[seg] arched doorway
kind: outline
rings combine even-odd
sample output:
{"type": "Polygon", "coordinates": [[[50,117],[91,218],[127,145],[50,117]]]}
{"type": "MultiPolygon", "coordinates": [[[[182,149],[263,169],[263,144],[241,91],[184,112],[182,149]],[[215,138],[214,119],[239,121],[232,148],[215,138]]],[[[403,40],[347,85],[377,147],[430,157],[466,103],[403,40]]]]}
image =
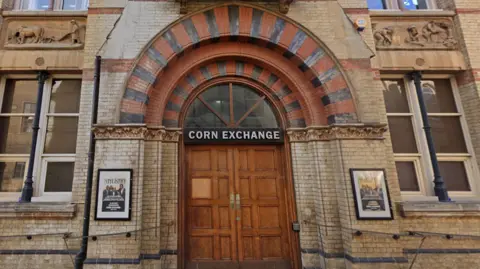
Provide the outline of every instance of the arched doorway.
{"type": "Polygon", "coordinates": [[[184,140],[185,178],[183,186],[184,207],[185,213],[183,230],[184,268],[250,268],[295,268],[294,255],[294,237],[289,228],[293,219],[289,206],[293,199],[293,193],[289,187],[283,140],[283,121],[277,107],[266,91],[239,78],[232,78],[207,85],[190,99],[183,114],[184,140]]]}

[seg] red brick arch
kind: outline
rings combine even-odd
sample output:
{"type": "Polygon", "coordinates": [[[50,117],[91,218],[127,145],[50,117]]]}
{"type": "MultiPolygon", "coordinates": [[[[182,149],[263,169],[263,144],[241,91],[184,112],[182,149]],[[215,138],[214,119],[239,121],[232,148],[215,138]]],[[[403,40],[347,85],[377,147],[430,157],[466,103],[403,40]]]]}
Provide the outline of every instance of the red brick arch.
{"type": "MultiPolygon", "coordinates": [[[[173,106],[172,98],[178,101],[175,97],[179,87],[190,84],[194,87],[191,78],[202,80],[208,78],[208,72],[219,71],[211,64],[218,63],[220,58],[230,57],[226,62],[242,62],[245,57],[248,63],[245,67],[251,68],[252,73],[238,75],[253,78],[262,67],[261,77],[264,72],[279,76],[281,85],[290,85],[288,94],[281,99],[285,109],[290,110],[292,105],[300,108],[300,112],[295,112],[288,116],[290,127],[302,127],[308,125],[320,125],[338,123],[357,122],[357,116],[350,88],[339,65],[325,46],[307,30],[279,14],[246,4],[235,3],[218,5],[186,16],[175,22],[158,34],[141,53],[129,76],[120,109],[120,123],[147,123],[163,125],[170,127],[178,127],[178,121],[173,115],[179,107],[173,106]]],[[[272,93],[279,92],[277,87],[272,93]]]]}
{"type": "MultiPolygon", "coordinates": [[[[162,121],[162,125],[167,126],[177,126],[180,121],[180,113],[191,91],[200,85],[209,81],[224,77],[242,77],[256,82],[266,88],[281,107],[280,113],[283,113],[289,127],[305,127],[307,122],[311,122],[307,107],[302,96],[293,91],[287,82],[283,81],[279,75],[265,67],[240,59],[219,59],[194,68],[178,82],[176,87],[170,95],[165,107],[162,121]]],[[[152,117],[147,117],[148,122],[152,117]]],[[[155,113],[147,115],[155,115],[155,113]]]]}

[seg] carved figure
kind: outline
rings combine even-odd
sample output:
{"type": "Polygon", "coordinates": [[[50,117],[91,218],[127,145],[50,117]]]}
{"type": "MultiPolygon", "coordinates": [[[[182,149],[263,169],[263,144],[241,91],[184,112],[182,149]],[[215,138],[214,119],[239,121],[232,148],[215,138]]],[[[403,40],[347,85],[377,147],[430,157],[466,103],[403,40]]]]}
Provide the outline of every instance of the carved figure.
{"type": "Polygon", "coordinates": [[[76,20],[71,20],[70,23],[69,32],[57,38],[53,38],[53,40],[58,42],[64,40],[68,37],[70,37],[71,43],[73,45],[77,44],[81,44],[80,35],[80,29],[84,27],[85,27],[85,25],[79,26],[76,20]]]}
{"type": "Polygon", "coordinates": [[[417,26],[411,26],[407,28],[407,31],[409,36],[405,38],[405,42],[413,45],[424,46],[420,39],[420,35],[416,27],[417,26]]]}
{"type": "Polygon", "coordinates": [[[24,44],[27,37],[28,38],[33,38],[32,43],[37,43],[41,42],[43,37],[44,31],[43,27],[39,26],[28,26],[30,27],[24,26],[20,26],[22,27],[17,28],[14,33],[15,40],[17,44],[24,44]]]}
{"type": "Polygon", "coordinates": [[[284,14],[288,13],[290,5],[293,3],[293,0],[279,0],[279,8],[280,12],[284,14]]]}
{"type": "Polygon", "coordinates": [[[392,27],[385,27],[385,28],[375,31],[374,36],[376,43],[377,46],[389,46],[393,43],[392,42],[394,31],[392,27]]]}
{"type": "Polygon", "coordinates": [[[79,37],[79,33],[80,27],[76,21],[75,20],[71,20],[70,23],[70,27],[71,43],[74,44],[81,44],[80,38],[79,37]]]}
{"type": "Polygon", "coordinates": [[[451,27],[447,23],[443,22],[439,22],[429,21],[422,29],[422,34],[427,42],[432,42],[441,43],[448,47],[451,47],[457,44],[457,41],[453,37],[453,31],[451,27]]]}

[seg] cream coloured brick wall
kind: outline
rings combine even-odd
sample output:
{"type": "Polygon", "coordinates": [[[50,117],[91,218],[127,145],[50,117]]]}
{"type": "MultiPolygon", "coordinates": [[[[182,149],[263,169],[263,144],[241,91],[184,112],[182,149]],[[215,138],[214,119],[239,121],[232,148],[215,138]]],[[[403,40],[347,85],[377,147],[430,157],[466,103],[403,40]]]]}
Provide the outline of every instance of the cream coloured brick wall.
{"type": "MultiPolygon", "coordinates": [[[[111,34],[110,38],[106,43],[101,52],[102,57],[112,59],[132,59],[137,57],[140,52],[154,36],[169,24],[180,17],[179,10],[180,7],[178,2],[169,1],[167,2],[141,2],[129,1],[115,27],[111,34]]],[[[102,35],[96,35],[101,39],[102,35]]]]}
{"type": "MultiPolygon", "coordinates": [[[[118,233],[141,230],[142,226],[142,204],[143,182],[144,156],[144,141],[140,140],[98,140],[96,145],[95,174],[97,175],[96,170],[100,168],[116,168],[133,169],[131,215],[131,221],[94,221],[95,203],[92,203],[90,229],[90,234],[101,234],[118,233]]],[[[138,258],[140,254],[141,242],[141,233],[132,233],[132,237],[128,238],[124,235],[99,237],[96,241],[90,240],[88,250],[88,258],[117,258],[119,254],[124,258],[138,258]]],[[[92,197],[96,197],[97,188],[93,187],[92,197]]],[[[95,176],[93,186],[97,186],[97,177],[95,176]]]]}
{"type": "Polygon", "coordinates": [[[143,206],[143,210],[142,233],[142,253],[157,253],[162,248],[160,239],[161,235],[161,209],[162,185],[163,181],[162,174],[162,141],[147,141],[145,144],[144,181],[144,190],[142,194],[143,206]]]}
{"type": "MultiPolygon", "coordinates": [[[[302,249],[321,249],[328,253],[339,253],[346,251],[354,257],[403,257],[403,248],[416,248],[419,238],[402,238],[396,241],[387,236],[367,234],[360,237],[352,237],[350,228],[390,232],[420,230],[444,233],[463,233],[480,234],[478,218],[403,218],[395,213],[395,221],[356,221],[348,168],[377,167],[386,169],[392,203],[401,201],[388,132],[384,141],[344,141],[293,143],[291,149],[298,218],[301,224],[300,243],[302,249]]],[[[140,253],[157,253],[161,249],[177,250],[178,222],[178,145],[173,143],[129,141],[98,141],[96,167],[132,167],[134,171],[134,196],[131,222],[97,222],[92,219],[91,234],[121,232],[160,225],[161,229],[134,234],[129,239],[123,235],[100,238],[96,241],[90,240],[88,258],[138,258],[140,253]]],[[[159,2],[135,2],[104,0],[92,0],[91,7],[125,7],[123,14],[89,14],[84,68],[92,69],[94,57],[117,21],[116,26],[100,53],[104,59],[134,59],[150,40],[167,25],[180,17],[178,3],[173,1],[159,2]]],[[[366,8],[365,1],[342,0],[338,1],[298,1],[292,5],[288,16],[305,26],[322,40],[339,59],[367,59],[374,46],[370,24],[360,35],[352,31],[351,22],[360,15],[349,15],[350,21],[339,12],[340,8],[366,8]]],[[[92,81],[85,80],[82,86],[77,153],[73,193],[73,201],[78,205],[76,217],[71,220],[34,220],[0,219],[0,230],[2,235],[24,234],[71,231],[76,236],[80,235],[87,164],[87,156],[90,121],[92,81]]],[[[386,122],[381,83],[373,79],[373,72],[362,69],[345,72],[352,83],[360,119],[365,122],[386,122]]],[[[114,73],[102,70],[101,81],[99,123],[110,124],[117,122],[119,100],[123,94],[127,72],[114,73]]],[[[71,268],[71,261],[68,255],[0,255],[0,268],[71,268]]],[[[419,254],[414,268],[478,268],[479,254],[419,254]]],[[[456,20],[465,42],[463,49],[472,68],[480,68],[480,50],[478,36],[478,14],[460,14],[456,20]]],[[[478,82],[461,87],[460,92],[475,150],[480,153],[480,139],[475,134],[480,134],[478,82]]],[[[0,249],[66,249],[64,242],[60,237],[35,238],[31,241],[21,238],[0,241],[0,249]]],[[[168,255],[159,260],[143,260],[141,265],[90,265],[85,268],[176,268],[177,255],[168,255]]],[[[480,248],[477,240],[430,238],[424,243],[423,248],[480,248]]],[[[406,264],[352,264],[341,258],[326,259],[329,268],[408,268],[406,264]]],[[[305,267],[317,267],[322,265],[323,260],[318,253],[302,253],[302,262],[305,267]]],[[[455,1],[456,8],[479,8],[480,1],[455,1]]],[[[205,7],[214,2],[189,2],[189,12],[205,7]]],[[[69,239],[69,249],[79,249],[79,239],[69,239]]],[[[272,10],[278,10],[277,3],[258,3],[272,10]]],[[[409,254],[410,261],[414,258],[409,254]]]]}
{"type": "Polygon", "coordinates": [[[161,186],[162,191],[161,204],[161,249],[177,250],[177,246],[178,224],[177,220],[178,212],[178,170],[179,166],[178,161],[178,143],[163,143],[162,157],[161,186]]]}
{"type": "Polygon", "coordinates": [[[93,69],[94,67],[95,55],[102,55],[100,50],[106,41],[106,39],[109,35],[113,28],[116,22],[120,16],[120,14],[89,14],[87,22],[87,29],[85,37],[84,54],[84,69],[93,69]]]}
{"type": "Polygon", "coordinates": [[[108,70],[102,71],[100,78],[100,96],[101,104],[98,109],[98,118],[97,120],[98,124],[114,124],[118,122],[119,114],[120,114],[119,109],[120,109],[119,105],[123,96],[125,89],[125,82],[129,73],[119,72],[108,72],[108,70]]]}

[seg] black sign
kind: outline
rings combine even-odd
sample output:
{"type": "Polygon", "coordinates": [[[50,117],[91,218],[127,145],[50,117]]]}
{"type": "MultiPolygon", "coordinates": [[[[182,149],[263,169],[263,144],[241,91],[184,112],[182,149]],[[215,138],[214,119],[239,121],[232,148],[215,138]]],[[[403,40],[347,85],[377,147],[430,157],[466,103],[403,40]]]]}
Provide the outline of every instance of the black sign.
{"type": "Polygon", "coordinates": [[[216,143],[244,143],[267,144],[274,144],[283,143],[284,138],[283,131],[278,128],[259,129],[245,128],[186,128],[184,131],[184,139],[185,143],[193,144],[216,143]]]}

